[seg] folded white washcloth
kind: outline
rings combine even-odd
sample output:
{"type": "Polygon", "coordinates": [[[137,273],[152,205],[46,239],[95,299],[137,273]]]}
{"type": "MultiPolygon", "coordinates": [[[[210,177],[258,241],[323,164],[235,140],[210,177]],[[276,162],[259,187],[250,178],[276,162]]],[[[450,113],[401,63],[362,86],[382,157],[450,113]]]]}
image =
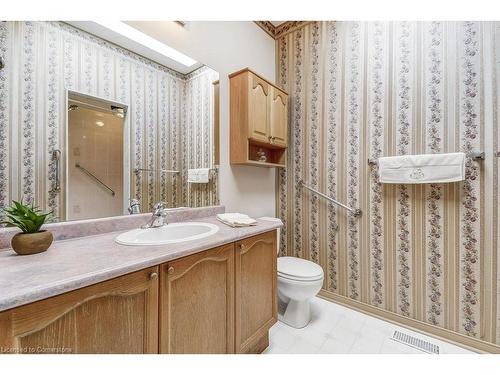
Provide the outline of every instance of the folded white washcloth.
{"type": "Polygon", "coordinates": [[[257,221],[254,219],[245,214],[237,213],[225,213],[223,214],[217,214],[217,218],[222,222],[233,227],[239,227],[256,225],[257,221]]]}
{"type": "Polygon", "coordinates": [[[459,153],[437,154],[409,155],[389,157],[383,157],[378,159],[379,169],[379,180],[381,183],[406,184],[443,183],[461,181],[465,179],[465,154],[460,152],[459,153]]]}
{"type": "Polygon", "coordinates": [[[188,178],[187,182],[190,183],[208,183],[210,179],[210,168],[201,168],[197,169],[188,169],[188,178]]]}

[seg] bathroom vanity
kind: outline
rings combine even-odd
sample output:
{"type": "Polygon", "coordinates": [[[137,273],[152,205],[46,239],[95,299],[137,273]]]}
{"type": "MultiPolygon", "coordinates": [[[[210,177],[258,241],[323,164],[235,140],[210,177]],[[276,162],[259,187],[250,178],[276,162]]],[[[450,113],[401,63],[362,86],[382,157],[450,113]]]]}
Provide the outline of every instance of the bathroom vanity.
{"type": "Polygon", "coordinates": [[[268,345],[268,330],[277,320],[276,281],[276,230],[281,224],[259,220],[255,227],[231,228],[217,221],[213,216],[203,217],[203,209],[196,209],[197,217],[187,219],[215,224],[220,228],[217,233],[204,239],[159,246],[126,246],[115,243],[114,239],[120,232],[102,233],[55,242],[47,253],[24,257],[16,256],[9,250],[0,251],[0,346],[4,352],[95,353],[261,353],[268,345]]]}

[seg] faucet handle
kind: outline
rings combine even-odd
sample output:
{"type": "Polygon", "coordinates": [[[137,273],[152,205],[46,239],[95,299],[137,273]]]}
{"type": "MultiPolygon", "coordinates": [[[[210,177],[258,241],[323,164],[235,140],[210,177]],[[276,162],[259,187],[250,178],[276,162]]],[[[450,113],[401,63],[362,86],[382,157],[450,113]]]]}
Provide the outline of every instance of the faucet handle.
{"type": "Polygon", "coordinates": [[[140,212],[140,201],[134,198],[130,198],[129,200],[129,204],[128,211],[130,214],[139,214],[140,212]]]}
{"type": "Polygon", "coordinates": [[[153,206],[154,211],[155,210],[162,209],[166,208],[166,203],[161,201],[157,203],[153,206]]]}

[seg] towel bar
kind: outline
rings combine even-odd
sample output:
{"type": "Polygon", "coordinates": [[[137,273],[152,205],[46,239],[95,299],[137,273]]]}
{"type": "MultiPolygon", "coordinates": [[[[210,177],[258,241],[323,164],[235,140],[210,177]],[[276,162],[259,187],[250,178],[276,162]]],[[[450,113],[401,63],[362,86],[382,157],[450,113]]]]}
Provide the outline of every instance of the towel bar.
{"type": "Polygon", "coordinates": [[[299,181],[299,187],[303,187],[316,194],[332,203],[344,208],[345,209],[349,211],[354,217],[358,217],[361,216],[362,212],[360,209],[356,208],[352,208],[345,205],[330,197],[307,185],[302,181],[299,181]]]}
{"type": "Polygon", "coordinates": [[[115,193],[113,189],[112,189],[102,181],[95,175],[91,172],[82,166],[78,163],[77,164],[76,162],[75,167],[79,169],[88,176],[96,182],[107,190],[108,190],[111,195],[115,197],[115,193]]]}
{"type": "MultiPolygon", "coordinates": [[[[485,152],[477,151],[473,151],[475,152],[468,153],[467,156],[476,161],[485,160],[485,152]]],[[[368,160],[368,164],[371,165],[376,165],[378,164],[378,160],[369,158],[368,160]]],[[[500,155],[498,155],[496,156],[500,156],[500,155]]]]}
{"type": "Polygon", "coordinates": [[[152,172],[169,173],[179,173],[179,171],[173,170],[154,169],[138,168],[137,168],[132,171],[136,174],[138,174],[141,172],[152,172]]]}

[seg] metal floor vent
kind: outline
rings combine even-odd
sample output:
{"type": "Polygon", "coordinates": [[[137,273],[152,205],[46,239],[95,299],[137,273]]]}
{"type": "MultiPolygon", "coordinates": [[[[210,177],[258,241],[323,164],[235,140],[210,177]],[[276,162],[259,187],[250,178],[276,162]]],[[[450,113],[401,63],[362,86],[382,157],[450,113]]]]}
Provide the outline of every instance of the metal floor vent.
{"type": "Polygon", "coordinates": [[[439,346],[418,338],[396,330],[393,335],[392,339],[396,341],[412,347],[430,354],[439,354],[439,346]]]}

